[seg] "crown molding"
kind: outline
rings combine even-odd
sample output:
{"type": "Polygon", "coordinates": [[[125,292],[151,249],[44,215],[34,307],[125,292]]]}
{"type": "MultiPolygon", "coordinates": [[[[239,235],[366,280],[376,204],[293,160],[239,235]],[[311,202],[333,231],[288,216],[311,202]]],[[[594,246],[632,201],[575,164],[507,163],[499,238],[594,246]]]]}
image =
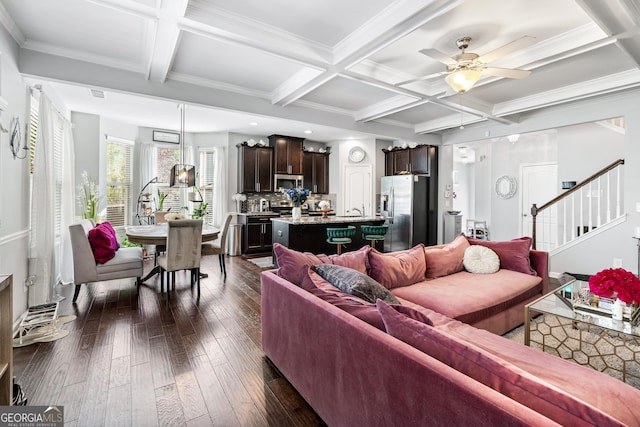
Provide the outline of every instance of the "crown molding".
{"type": "Polygon", "coordinates": [[[254,97],[269,100],[271,99],[269,93],[244,87],[197,77],[181,73],[173,72],[168,72],[167,79],[190,84],[197,86],[201,86],[210,88],[254,97]]]}
{"type": "Polygon", "coordinates": [[[22,47],[26,40],[24,35],[6,9],[4,5],[0,2],[0,22],[11,35],[18,45],[22,47]]]}

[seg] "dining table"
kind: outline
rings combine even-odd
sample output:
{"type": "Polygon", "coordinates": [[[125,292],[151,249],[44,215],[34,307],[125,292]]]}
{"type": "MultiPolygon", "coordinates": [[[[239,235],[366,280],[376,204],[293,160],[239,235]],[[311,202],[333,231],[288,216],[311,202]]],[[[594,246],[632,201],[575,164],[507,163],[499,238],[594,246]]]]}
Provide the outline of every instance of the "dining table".
{"type": "MultiPolygon", "coordinates": [[[[161,224],[129,226],[124,229],[127,237],[130,242],[145,245],[166,246],[168,233],[168,226],[166,222],[161,224]]],[[[217,239],[220,233],[219,228],[204,224],[202,230],[202,242],[212,241],[217,239]]],[[[145,276],[140,280],[144,282],[160,272],[160,267],[157,263],[157,252],[156,254],[153,269],[145,276]]],[[[207,277],[203,272],[202,277],[207,277]]]]}

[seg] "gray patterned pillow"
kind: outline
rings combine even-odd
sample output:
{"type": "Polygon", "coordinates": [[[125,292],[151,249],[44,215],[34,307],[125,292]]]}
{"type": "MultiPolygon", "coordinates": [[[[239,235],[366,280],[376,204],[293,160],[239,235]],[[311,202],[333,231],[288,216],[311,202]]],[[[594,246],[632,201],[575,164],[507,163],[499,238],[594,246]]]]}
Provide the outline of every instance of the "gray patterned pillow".
{"type": "Polygon", "coordinates": [[[346,293],[360,298],[371,303],[375,303],[378,298],[390,304],[400,304],[400,301],[387,289],[379,283],[370,277],[353,269],[341,266],[330,264],[320,264],[313,266],[313,269],[323,278],[337,288],[346,293]]]}

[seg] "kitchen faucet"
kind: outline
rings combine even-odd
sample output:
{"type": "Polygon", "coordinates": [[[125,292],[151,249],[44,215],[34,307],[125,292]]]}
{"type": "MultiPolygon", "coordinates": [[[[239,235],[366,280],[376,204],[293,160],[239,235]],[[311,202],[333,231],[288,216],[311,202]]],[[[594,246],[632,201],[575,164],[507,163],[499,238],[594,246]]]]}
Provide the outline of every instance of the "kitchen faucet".
{"type": "Polygon", "coordinates": [[[352,207],[352,211],[357,211],[364,219],[365,213],[365,209],[363,204],[362,209],[362,210],[359,209],[354,207],[353,209],[352,207]]]}

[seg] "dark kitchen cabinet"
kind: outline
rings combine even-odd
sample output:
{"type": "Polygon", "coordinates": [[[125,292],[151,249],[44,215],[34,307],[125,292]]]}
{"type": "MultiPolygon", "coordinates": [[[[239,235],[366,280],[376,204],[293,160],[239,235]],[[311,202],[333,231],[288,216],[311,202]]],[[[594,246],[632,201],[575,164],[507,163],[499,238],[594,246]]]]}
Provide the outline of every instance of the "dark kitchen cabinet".
{"type": "Polygon", "coordinates": [[[250,147],[246,145],[239,145],[239,152],[238,191],[243,193],[247,192],[251,193],[256,192],[272,192],[274,175],[273,166],[273,149],[270,147],[250,147]]]}
{"type": "Polygon", "coordinates": [[[329,194],[329,154],[325,153],[303,152],[303,186],[308,189],[313,193],[318,194],[329,194]]]}
{"type": "Polygon", "coordinates": [[[254,253],[262,253],[271,252],[272,248],[272,224],[271,219],[275,215],[240,215],[240,222],[244,225],[243,242],[242,252],[245,254],[254,253]]]}
{"type": "Polygon", "coordinates": [[[279,135],[269,135],[270,146],[274,147],[275,167],[275,173],[280,174],[301,175],[303,170],[302,166],[303,154],[303,138],[292,137],[279,135]]]}
{"type": "Polygon", "coordinates": [[[436,147],[427,145],[421,145],[414,148],[410,148],[389,150],[384,149],[385,157],[385,172],[386,176],[410,173],[413,174],[421,174],[430,175],[431,171],[431,162],[436,160],[436,147]]]}

